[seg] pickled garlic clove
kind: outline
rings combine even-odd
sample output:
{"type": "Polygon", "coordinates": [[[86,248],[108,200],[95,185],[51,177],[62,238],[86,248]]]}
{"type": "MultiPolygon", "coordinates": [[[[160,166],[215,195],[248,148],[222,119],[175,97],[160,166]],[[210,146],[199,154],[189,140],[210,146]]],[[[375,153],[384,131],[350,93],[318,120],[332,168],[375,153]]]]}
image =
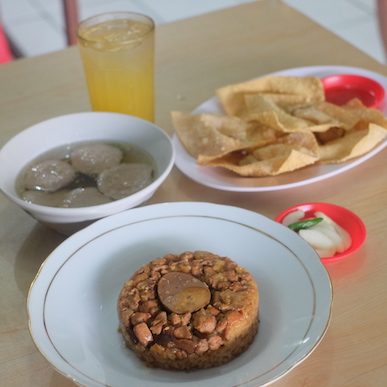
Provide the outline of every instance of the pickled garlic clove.
{"type": "Polygon", "coordinates": [[[304,211],[300,210],[296,210],[286,215],[282,221],[282,224],[286,226],[288,226],[288,225],[296,222],[302,219],[305,215],[304,211]]]}

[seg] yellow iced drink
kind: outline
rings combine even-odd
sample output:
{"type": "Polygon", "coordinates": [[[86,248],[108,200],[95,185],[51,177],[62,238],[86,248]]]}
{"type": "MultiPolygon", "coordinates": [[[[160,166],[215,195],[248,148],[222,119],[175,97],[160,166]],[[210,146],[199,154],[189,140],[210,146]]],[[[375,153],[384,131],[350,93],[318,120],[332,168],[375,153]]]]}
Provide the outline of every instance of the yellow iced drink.
{"type": "Polygon", "coordinates": [[[150,121],[154,121],[154,22],[149,18],[139,14],[123,12],[94,16],[80,23],[78,34],[81,54],[93,110],[119,112],[134,115],[150,121]]]}

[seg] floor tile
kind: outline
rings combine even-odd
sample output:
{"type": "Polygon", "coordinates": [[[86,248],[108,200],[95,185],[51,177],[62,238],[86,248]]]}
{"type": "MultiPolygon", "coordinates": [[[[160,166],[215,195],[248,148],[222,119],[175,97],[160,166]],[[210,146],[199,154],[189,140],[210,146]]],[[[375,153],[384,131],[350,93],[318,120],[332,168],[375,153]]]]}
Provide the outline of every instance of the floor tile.
{"type": "Polygon", "coordinates": [[[374,16],[377,11],[377,1],[375,0],[346,0],[349,2],[353,4],[353,6],[355,6],[364,11],[374,16]]]}
{"type": "Polygon", "coordinates": [[[39,14],[42,19],[45,20],[61,33],[63,33],[65,24],[63,11],[62,2],[58,0],[51,1],[43,0],[30,0],[31,3],[33,3],[36,10],[39,14]]]}
{"type": "Polygon", "coordinates": [[[367,19],[363,19],[363,21],[360,20],[355,24],[344,26],[338,29],[336,32],[341,38],[349,42],[358,48],[365,52],[370,56],[382,63],[387,64],[386,57],[384,51],[377,24],[372,20],[367,19]]]}
{"type": "Polygon", "coordinates": [[[142,1],[136,1],[115,0],[107,2],[83,3],[80,3],[80,12],[79,10],[80,20],[100,13],[118,11],[125,11],[142,12],[142,6],[141,8],[142,1]]]}
{"type": "Polygon", "coordinates": [[[209,12],[228,7],[237,5],[236,0],[214,0],[210,1],[204,0],[188,0],[184,1],[178,0],[158,0],[157,2],[150,0],[143,0],[142,2],[147,4],[149,8],[157,12],[160,16],[160,22],[170,22],[209,12]]]}
{"type": "Polygon", "coordinates": [[[9,29],[8,33],[13,43],[22,51],[24,56],[32,56],[39,55],[58,50],[65,47],[65,38],[64,34],[60,33],[44,20],[39,19],[37,20],[33,20],[23,23],[14,24],[11,29],[9,29]]]}
{"type": "Polygon", "coordinates": [[[12,22],[17,22],[27,20],[35,19],[39,17],[38,13],[29,0],[0,0],[1,12],[1,19],[4,24],[9,24],[12,22]]]}

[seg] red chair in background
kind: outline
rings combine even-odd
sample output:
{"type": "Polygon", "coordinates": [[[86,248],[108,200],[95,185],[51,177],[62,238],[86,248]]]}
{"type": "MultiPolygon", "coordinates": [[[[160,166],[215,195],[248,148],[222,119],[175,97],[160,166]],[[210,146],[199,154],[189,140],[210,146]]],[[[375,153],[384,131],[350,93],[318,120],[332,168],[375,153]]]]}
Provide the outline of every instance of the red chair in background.
{"type": "Polygon", "coordinates": [[[13,58],[4,31],[1,24],[0,25],[0,63],[5,63],[10,62],[13,58]]]}

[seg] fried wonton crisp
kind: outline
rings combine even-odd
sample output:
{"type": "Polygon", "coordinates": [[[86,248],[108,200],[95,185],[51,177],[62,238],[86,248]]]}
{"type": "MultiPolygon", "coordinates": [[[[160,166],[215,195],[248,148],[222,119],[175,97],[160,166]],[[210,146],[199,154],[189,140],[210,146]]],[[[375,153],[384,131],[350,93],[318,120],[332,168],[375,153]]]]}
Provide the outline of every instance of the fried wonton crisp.
{"type": "Polygon", "coordinates": [[[387,140],[387,120],[381,111],[365,107],[360,100],[354,99],[342,106],[326,102],[322,82],[318,77],[292,77],[268,76],[247,82],[226,86],[217,90],[217,94],[225,114],[187,114],[179,112],[172,112],[172,121],[182,144],[200,165],[222,167],[243,176],[271,176],[293,171],[318,162],[325,163],[340,163],[364,155],[380,143],[387,140]]]}
{"type": "Polygon", "coordinates": [[[260,125],[248,123],[237,117],[231,117],[208,114],[191,115],[180,112],[172,112],[172,119],[175,129],[181,141],[189,153],[195,157],[202,155],[210,157],[218,157],[237,150],[260,146],[273,142],[283,134],[272,129],[264,127],[260,125]]]}
{"type": "Polygon", "coordinates": [[[305,132],[300,133],[291,133],[277,140],[277,142],[269,145],[257,148],[255,150],[234,152],[218,158],[213,158],[199,155],[198,164],[204,165],[222,167],[232,171],[242,176],[257,177],[272,176],[291,171],[313,164],[319,160],[319,148],[317,143],[313,134],[305,132]]]}
{"type": "MultiPolygon", "coordinates": [[[[300,117],[289,113],[274,102],[263,95],[245,95],[245,108],[241,114],[241,118],[249,122],[254,121],[285,133],[302,131],[317,132],[323,132],[334,126],[340,126],[340,122],[327,116],[326,117],[325,122],[320,122],[312,121],[307,118],[300,117]]],[[[317,116],[317,110],[314,114],[317,116]]]]}
{"type": "Polygon", "coordinates": [[[317,102],[324,101],[324,92],[322,83],[319,78],[313,77],[294,77],[272,76],[268,76],[241,83],[227,86],[217,90],[216,94],[219,98],[223,108],[227,115],[239,115],[245,108],[245,95],[258,94],[265,95],[274,102],[282,106],[317,102]]]}
{"type": "Polygon", "coordinates": [[[371,123],[367,129],[358,129],[347,133],[342,137],[326,143],[320,147],[321,161],[327,163],[335,163],[344,162],[355,157],[358,157],[368,152],[372,149],[379,143],[387,138],[387,130],[384,128],[375,124],[371,123]]]}

